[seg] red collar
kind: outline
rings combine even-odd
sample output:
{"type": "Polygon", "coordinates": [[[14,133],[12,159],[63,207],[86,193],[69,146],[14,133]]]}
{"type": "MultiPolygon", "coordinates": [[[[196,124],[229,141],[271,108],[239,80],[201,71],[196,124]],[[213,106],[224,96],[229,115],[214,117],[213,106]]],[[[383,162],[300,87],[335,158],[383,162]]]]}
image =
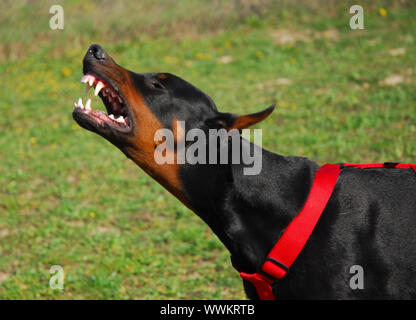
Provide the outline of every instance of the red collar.
{"type": "Polygon", "coordinates": [[[250,281],[256,288],[258,296],[262,300],[275,300],[271,285],[285,276],[292,264],[301,252],[326,206],[334,188],[342,168],[347,167],[352,167],[361,169],[374,168],[412,168],[416,173],[416,165],[412,164],[384,163],[378,163],[376,164],[365,164],[361,165],[353,164],[326,164],[317,171],[308,197],[301,211],[293,220],[286,229],[282,236],[267,256],[266,260],[257,273],[251,274],[240,272],[240,276],[244,279],[250,281]]]}

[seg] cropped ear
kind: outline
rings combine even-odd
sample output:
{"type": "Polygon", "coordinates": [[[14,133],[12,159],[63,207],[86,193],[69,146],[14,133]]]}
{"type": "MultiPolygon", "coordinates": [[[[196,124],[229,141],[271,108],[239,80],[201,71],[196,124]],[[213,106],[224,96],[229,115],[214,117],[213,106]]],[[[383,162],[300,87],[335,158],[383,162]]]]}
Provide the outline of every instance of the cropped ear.
{"type": "Polygon", "coordinates": [[[236,129],[240,130],[248,127],[257,123],[261,121],[271,114],[275,107],[275,103],[267,108],[259,112],[247,115],[239,115],[228,113],[223,113],[219,112],[216,117],[213,118],[206,121],[209,126],[218,128],[218,127],[227,129],[227,131],[232,129],[236,129]]]}

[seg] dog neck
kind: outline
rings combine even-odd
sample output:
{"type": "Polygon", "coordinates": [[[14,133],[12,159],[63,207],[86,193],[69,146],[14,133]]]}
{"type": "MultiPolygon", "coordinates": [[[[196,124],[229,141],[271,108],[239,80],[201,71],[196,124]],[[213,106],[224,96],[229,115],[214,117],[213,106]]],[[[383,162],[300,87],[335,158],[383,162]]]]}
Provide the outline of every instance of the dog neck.
{"type": "Polygon", "coordinates": [[[183,166],[180,171],[184,194],[188,201],[192,210],[206,222],[231,253],[234,266],[245,272],[254,272],[263,263],[265,258],[286,227],[298,213],[306,200],[313,181],[315,171],[319,168],[317,164],[307,159],[298,157],[284,157],[262,149],[262,169],[259,175],[252,176],[244,174],[244,164],[212,165],[208,164],[202,165],[183,166]]]}

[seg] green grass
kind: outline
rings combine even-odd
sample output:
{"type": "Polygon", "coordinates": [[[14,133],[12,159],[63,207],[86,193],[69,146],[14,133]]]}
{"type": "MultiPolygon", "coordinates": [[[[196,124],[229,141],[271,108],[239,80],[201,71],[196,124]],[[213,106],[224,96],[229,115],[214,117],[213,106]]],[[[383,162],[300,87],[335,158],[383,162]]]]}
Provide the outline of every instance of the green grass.
{"type": "Polygon", "coordinates": [[[128,8],[82,1],[65,1],[65,30],[49,31],[49,1],[26,6],[19,2],[7,2],[10,11],[1,10],[0,72],[2,81],[0,99],[0,299],[245,299],[239,276],[230,264],[227,251],[206,225],[105,140],[80,128],[71,118],[73,103],[82,95],[83,87],[80,83],[82,56],[90,43],[99,43],[124,67],[139,72],[170,72],[181,76],[211,95],[221,111],[245,113],[258,111],[275,102],[278,106],[272,116],[255,127],[263,129],[263,147],[281,154],[306,156],[318,162],[377,162],[388,161],[415,162],[416,150],[416,68],[416,8],[393,7],[384,1],[365,6],[365,30],[349,30],[348,6],[330,6],[331,10],[304,9],[286,4],[281,9],[274,3],[250,7],[246,0],[240,10],[217,3],[218,13],[209,10],[209,1],[180,1],[177,7],[145,0],[128,8]],[[65,288],[62,292],[49,289],[49,268],[55,264],[63,265],[65,272],[65,288]],[[385,86],[385,79],[393,75],[401,76],[401,83],[385,86]],[[107,20],[96,21],[101,11],[116,13],[107,20]],[[381,16],[379,10],[383,5],[388,16],[381,16]],[[286,36],[300,41],[291,43],[286,36]],[[401,54],[393,55],[398,47],[401,54]]]}

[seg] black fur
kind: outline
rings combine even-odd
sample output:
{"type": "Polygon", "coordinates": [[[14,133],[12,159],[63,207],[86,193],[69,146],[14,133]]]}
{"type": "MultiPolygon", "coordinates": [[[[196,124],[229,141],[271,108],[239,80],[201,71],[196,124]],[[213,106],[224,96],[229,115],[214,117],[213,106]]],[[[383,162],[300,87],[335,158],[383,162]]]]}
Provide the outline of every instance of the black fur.
{"type": "MultiPolygon", "coordinates": [[[[366,169],[344,168],[326,208],[307,244],[285,278],[281,279],[274,287],[275,296],[280,299],[416,299],[416,236],[416,177],[413,169],[396,169],[392,168],[366,169]],[[354,265],[361,265],[364,271],[364,289],[351,290],[349,283],[352,275],[349,268],[354,265]]],[[[315,173],[319,166],[310,160],[299,157],[285,157],[263,150],[263,161],[261,175],[247,176],[242,174],[243,165],[184,165],[181,170],[181,177],[186,195],[195,211],[213,230],[232,254],[234,264],[243,272],[254,273],[263,264],[266,256],[290,222],[300,211],[309,193],[315,173]]],[[[186,96],[190,95],[193,105],[186,106],[188,113],[183,111],[181,119],[186,120],[197,118],[200,125],[202,115],[210,119],[213,108],[211,100],[191,87],[184,86],[180,96],[173,99],[179,108],[188,103],[186,96]]],[[[244,283],[248,297],[257,298],[256,292],[250,283],[244,283]]],[[[176,76],[171,86],[183,86],[185,82],[176,76]]]]}
{"type": "MultiPolygon", "coordinates": [[[[347,167],[343,169],[330,199],[308,242],[286,276],[277,282],[273,289],[277,299],[416,299],[416,173],[410,169],[385,168],[364,170],[347,167]],[[354,265],[361,265],[364,271],[364,289],[351,290],[349,282],[352,276],[349,268],[354,265]]],[[[234,164],[222,165],[181,165],[180,170],[180,180],[185,197],[194,210],[211,228],[231,253],[234,266],[247,273],[255,273],[263,263],[264,259],[288,225],[301,209],[309,193],[318,164],[303,157],[285,157],[262,149],[262,169],[259,175],[249,176],[243,174],[243,165],[234,164]]],[[[130,73],[135,87],[145,99],[147,105],[166,128],[170,127],[174,118],[186,121],[186,130],[198,128],[205,129],[230,125],[237,116],[218,112],[211,98],[200,90],[178,77],[170,74],[142,74],[130,73]]],[[[257,298],[254,287],[248,282],[243,284],[249,298],[257,298]]]]}

